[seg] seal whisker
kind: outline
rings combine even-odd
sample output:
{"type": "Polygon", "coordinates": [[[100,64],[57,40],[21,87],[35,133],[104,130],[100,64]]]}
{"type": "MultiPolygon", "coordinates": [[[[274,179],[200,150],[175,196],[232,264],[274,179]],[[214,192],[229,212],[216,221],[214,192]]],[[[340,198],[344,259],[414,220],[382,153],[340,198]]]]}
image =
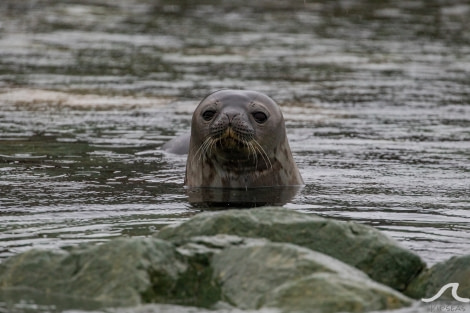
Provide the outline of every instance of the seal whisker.
{"type": "Polygon", "coordinates": [[[253,144],[254,143],[248,142],[250,141],[245,141],[250,153],[253,154],[253,158],[255,163],[255,168],[259,167],[258,166],[258,158],[257,151],[253,144]]]}
{"type": "Polygon", "coordinates": [[[209,137],[205,142],[203,153],[203,156],[202,156],[204,159],[211,156],[213,151],[213,147],[216,143],[216,140],[212,139],[214,138],[209,137]]]}
{"type": "Polygon", "coordinates": [[[254,139],[251,141],[254,143],[257,150],[260,154],[264,161],[266,165],[269,164],[269,166],[272,170],[273,167],[268,155],[262,146],[254,139]]]}
{"type": "Polygon", "coordinates": [[[213,141],[211,137],[207,137],[194,154],[194,155],[191,160],[192,165],[193,164],[198,161],[200,161],[204,159],[207,153],[207,149],[210,144],[211,146],[212,141],[213,141]]]}
{"type": "Polygon", "coordinates": [[[250,156],[253,155],[253,157],[252,158],[255,164],[255,168],[257,168],[257,156],[256,151],[253,147],[253,146],[250,142],[250,141],[244,138],[243,138],[241,142],[247,148],[248,152],[248,159],[250,159],[250,156]]]}
{"type": "Polygon", "coordinates": [[[215,140],[211,138],[211,139],[208,145],[206,153],[207,156],[211,156],[213,152],[214,148],[214,146],[215,148],[218,140],[215,140]]]}

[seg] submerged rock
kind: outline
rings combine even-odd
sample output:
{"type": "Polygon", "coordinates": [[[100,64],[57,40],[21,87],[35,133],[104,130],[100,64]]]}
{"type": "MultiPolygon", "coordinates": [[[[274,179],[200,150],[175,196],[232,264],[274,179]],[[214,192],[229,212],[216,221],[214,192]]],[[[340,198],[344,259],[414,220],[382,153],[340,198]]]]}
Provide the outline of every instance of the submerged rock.
{"type": "MultiPolygon", "coordinates": [[[[470,255],[453,257],[446,261],[436,264],[422,273],[414,280],[410,284],[406,291],[406,294],[414,298],[430,298],[436,295],[441,289],[441,288],[450,283],[458,283],[458,287],[455,292],[458,297],[470,299],[470,255]]],[[[450,287],[439,298],[439,300],[456,300],[452,294],[450,287]]]]}
{"type": "Polygon", "coordinates": [[[320,252],[342,261],[359,269],[367,274],[374,280],[398,290],[404,290],[410,281],[425,267],[419,256],[402,247],[398,243],[374,228],[352,222],[344,222],[296,212],[283,208],[260,208],[248,210],[229,210],[221,212],[200,214],[182,224],[169,226],[163,229],[157,234],[158,238],[169,240],[178,240],[194,236],[224,234],[230,234],[245,237],[254,237],[265,238],[275,242],[288,242],[320,252]]]}

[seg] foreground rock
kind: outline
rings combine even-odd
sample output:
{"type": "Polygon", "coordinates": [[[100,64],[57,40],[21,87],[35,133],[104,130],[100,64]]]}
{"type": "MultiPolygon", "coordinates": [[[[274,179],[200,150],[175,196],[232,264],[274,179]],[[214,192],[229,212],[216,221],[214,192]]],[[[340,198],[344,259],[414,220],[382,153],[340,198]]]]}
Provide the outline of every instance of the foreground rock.
{"type": "Polygon", "coordinates": [[[184,259],[179,256],[172,244],[158,239],[150,239],[137,238],[114,240],[102,245],[88,245],[67,251],[50,251],[32,250],[13,257],[0,264],[0,294],[5,298],[17,294],[25,295],[40,303],[49,299],[53,302],[77,304],[84,303],[85,307],[120,306],[138,305],[147,298],[157,297],[164,298],[171,297],[179,276],[187,270],[188,265],[184,259]],[[154,291],[153,285],[158,286],[154,291]]]}
{"type": "Polygon", "coordinates": [[[399,308],[410,304],[410,300],[388,287],[372,281],[364,273],[326,255],[291,244],[270,243],[254,244],[226,249],[214,256],[212,263],[214,278],[221,289],[222,299],[237,307],[245,309],[254,309],[268,307],[279,308],[286,312],[311,312],[315,309],[319,312],[340,312],[344,311],[357,312],[399,308]]]}
{"type": "MultiPolygon", "coordinates": [[[[423,263],[420,258],[374,228],[351,222],[343,222],[295,212],[284,208],[259,208],[248,210],[234,210],[201,214],[181,224],[165,227],[153,238],[133,238],[113,240],[100,245],[90,244],[59,250],[32,250],[12,257],[0,264],[0,304],[13,304],[31,300],[36,304],[53,305],[59,309],[90,309],[133,306],[151,303],[160,303],[213,309],[223,307],[245,310],[259,310],[295,312],[362,312],[394,309],[410,305],[411,300],[396,290],[405,290],[406,295],[416,299],[433,297],[446,283],[459,283],[456,293],[463,298],[470,298],[470,256],[455,257],[423,271],[423,263]]],[[[450,289],[439,299],[455,300],[450,289]]]]}
{"type": "Polygon", "coordinates": [[[201,214],[180,225],[166,227],[157,234],[158,238],[174,241],[195,236],[209,236],[219,234],[230,234],[245,237],[257,237],[266,238],[274,242],[288,242],[320,252],[342,261],[359,269],[367,274],[374,280],[401,291],[405,289],[409,282],[424,268],[424,264],[420,257],[402,247],[398,243],[374,228],[352,222],[344,222],[296,212],[282,208],[262,208],[249,210],[230,210],[221,212],[201,214]]]}
{"type": "Polygon", "coordinates": [[[221,300],[239,309],[279,309],[283,312],[311,312],[314,307],[320,312],[363,312],[373,310],[394,309],[412,304],[410,300],[393,289],[373,281],[360,271],[321,253],[287,243],[274,243],[264,240],[220,235],[211,237],[192,237],[175,245],[156,238],[138,238],[113,240],[101,245],[89,245],[67,251],[45,251],[33,250],[13,257],[0,265],[0,302],[10,301],[15,294],[18,301],[31,300],[40,304],[60,306],[64,309],[76,308],[89,309],[114,306],[133,306],[149,303],[167,303],[211,308],[221,300]]]}
{"type": "MultiPolygon", "coordinates": [[[[456,294],[460,297],[470,299],[470,255],[465,255],[467,256],[453,257],[446,261],[437,264],[425,271],[414,280],[410,284],[406,291],[407,294],[415,298],[430,298],[437,294],[444,285],[451,283],[458,283],[459,285],[456,294]]],[[[453,297],[450,288],[440,296],[438,300],[458,300],[453,297]]],[[[468,303],[470,300],[466,301],[461,303],[468,303]]]]}

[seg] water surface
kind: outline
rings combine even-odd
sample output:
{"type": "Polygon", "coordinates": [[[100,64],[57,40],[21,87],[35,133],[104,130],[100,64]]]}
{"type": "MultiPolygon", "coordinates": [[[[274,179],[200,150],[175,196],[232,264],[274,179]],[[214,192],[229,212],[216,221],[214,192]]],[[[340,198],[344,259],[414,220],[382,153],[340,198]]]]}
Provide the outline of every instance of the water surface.
{"type": "Polygon", "coordinates": [[[125,236],[149,236],[166,224],[182,221],[200,212],[200,208],[191,207],[183,186],[185,157],[164,153],[159,147],[169,139],[188,130],[192,111],[206,93],[221,88],[252,89],[267,93],[280,103],[285,117],[290,144],[306,185],[285,207],[289,209],[376,226],[417,253],[430,265],[453,256],[470,253],[470,49],[470,6],[466,1],[441,2],[435,1],[323,1],[319,2],[177,1],[27,1],[3,0],[0,8],[0,260],[34,247],[52,248],[125,236]]]}

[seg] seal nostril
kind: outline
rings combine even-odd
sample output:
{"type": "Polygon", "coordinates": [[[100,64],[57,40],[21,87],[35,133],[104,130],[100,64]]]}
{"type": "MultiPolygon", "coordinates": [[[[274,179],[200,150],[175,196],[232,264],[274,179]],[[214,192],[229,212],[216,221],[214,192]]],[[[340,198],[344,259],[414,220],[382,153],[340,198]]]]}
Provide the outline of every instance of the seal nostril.
{"type": "Polygon", "coordinates": [[[239,113],[235,112],[231,113],[233,112],[227,112],[229,113],[225,113],[225,114],[229,120],[230,121],[232,121],[236,116],[240,115],[239,113]]]}
{"type": "Polygon", "coordinates": [[[226,115],[228,120],[228,124],[229,126],[233,126],[234,122],[234,120],[237,116],[241,115],[237,112],[226,112],[225,115],[226,115]]]}

